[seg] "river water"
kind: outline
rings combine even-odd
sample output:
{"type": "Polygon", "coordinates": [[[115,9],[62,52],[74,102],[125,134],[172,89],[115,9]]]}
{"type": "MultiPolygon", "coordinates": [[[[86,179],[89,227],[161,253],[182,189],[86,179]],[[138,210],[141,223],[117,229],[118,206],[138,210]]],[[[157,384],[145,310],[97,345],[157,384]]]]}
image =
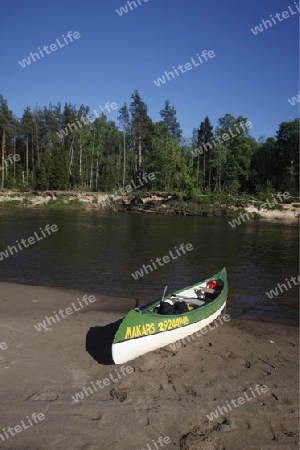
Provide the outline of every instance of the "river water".
{"type": "MultiPolygon", "coordinates": [[[[108,294],[113,297],[139,298],[142,304],[160,297],[164,284],[168,284],[170,292],[210,276],[226,265],[229,283],[228,312],[232,317],[282,322],[293,324],[298,324],[298,288],[290,278],[299,276],[298,241],[298,223],[273,222],[250,220],[233,229],[226,218],[184,217],[131,213],[107,213],[66,210],[43,210],[12,208],[0,208],[0,252],[5,251],[8,246],[16,245],[16,240],[27,239],[36,232],[41,237],[41,230],[48,224],[56,224],[59,231],[0,261],[0,281],[74,289],[86,292],[108,294]],[[131,274],[148,264],[167,255],[171,258],[170,262],[162,265],[135,280],[131,274]],[[285,283],[288,290],[282,287],[283,292],[271,299],[265,294],[276,287],[278,283],[285,283]],[[192,244],[194,249],[179,257],[175,250],[182,244],[192,244]],[[170,250],[174,258],[170,257],[170,250]]],[[[130,300],[128,307],[134,305],[130,300]]]]}

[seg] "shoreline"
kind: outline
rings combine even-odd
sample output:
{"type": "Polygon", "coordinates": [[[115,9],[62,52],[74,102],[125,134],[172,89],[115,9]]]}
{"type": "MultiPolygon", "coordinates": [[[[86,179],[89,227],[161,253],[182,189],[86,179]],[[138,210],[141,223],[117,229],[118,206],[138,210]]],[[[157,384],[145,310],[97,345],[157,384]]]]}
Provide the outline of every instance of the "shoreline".
{"type": "MultiPolygon", "coordinates": [[[[0,306],[1,304],[1,292],[17,291],[21,293],[23,288],[35,290],[43,294],[44,290],[51,292],[53,291],[54,297],[60,293],[65,296],[73,293],[73,300],[64,308],[71,309],[70,305],[75,302],[79,304],[80,308],[73,306],[75,315],[79,310],[83,315],[86,311],[98,313],[121,313],[125,316],[130,309],[134,308],[135,301],[133,296],[129,297],[119,296],[104,292],[88,291],[86,288],[81,290],[77,288],[72,289],[68,287],[49,285],[36,284],[13,281],[0,281],[0,306]],[[93,300],[89,299],[93,296],[93,300]],[[95,295],[98,300],[95,300],[95,295]]],[[[299,324],[298,320],[292,320],[285,317],[274,317],[262,316],[245,318],[245,316],[236,316],[235,310],[229,311],[227,310],[233,320],[256,322],[270,324],[284,325],[298,328],[299,324]]],[[[57,317],[56,323],[53,316],[52,322],[54,324],[64,321],[57,317]]],[[[146,305],[149,301],[153,301],[155,297],[145,300],[146,305]]],[[[68,309],[67,316],[72,314],[68,309]]],[[[56,311],[52,311],[52,317],[56,311]]],[[[45,327],[41,327],[40,332],[45,327]]],[[[56,308],[63,309],[62,307],[56,308]]]]}
{"type": "Polygon", "coordinates": [[[44,421],[1,442],[3,450],[14,448],[52,450],[63,447],[77,450],[107,448],[142,448],[160,436],[169,436],[173,447],[188,450],[193,450],[204,447],[209,450],[233,450],[277,447],[291,450],[298,449],[298,422],[297,418],[298,400],[298,326],[258,321],[234,319],[173,350],[168,346],[149,353],[127,363],[132,369],[110,383],[103,381],[112,379],[111,374],[125,370],[125,366],[99,364],[86,349],[86,337],[89,330],[94,330],[97,349],[101,352],[102,341],[97,332],[122,318],[128,306],[128,299],[116,299],[98,294],[94,303],[40,332],[33,327],[55,310],[68,307],[82,292],[56,288],[49,288],[0,282],[0,343],[4,342],[8,345],[0,347],[0,366],[2,390],[0,425],[4,430],[14,426],[27,416],[39,413],[45,417],[44,421]],[[258,386],[266,386],[262,394],[231,408],[232,400],[244,397],[258,386]],[[94,388],[100,381],[101,389],[94,388]]]}
{"type": "Polygon", "coordinates": [[[239,199],[236,200],[236,205],[232,204],[228,205],[217,202],[205,203],[196,203],[192,201],[182,199],[178,194],[170,193],[144,193],[123,195],[119,195],[102,193],[80,192],[68,192],[50,191],[31,193],[23,193],[10,190],[0,190],[0,207],[36,208],[58,209],[65,208],[89,211],[108,212],[135,212],[155,214],[209,217],[217,217],[240,218],[247,217],[247,220],[272,220],[276,221],[281,220],[287,222],[295,222],[299,220],[300,216],[300,205],[299,201],[287,204],[279,204],[277,209],[262,210],[250,203],[242,206],[239,205],[239,199]]]}

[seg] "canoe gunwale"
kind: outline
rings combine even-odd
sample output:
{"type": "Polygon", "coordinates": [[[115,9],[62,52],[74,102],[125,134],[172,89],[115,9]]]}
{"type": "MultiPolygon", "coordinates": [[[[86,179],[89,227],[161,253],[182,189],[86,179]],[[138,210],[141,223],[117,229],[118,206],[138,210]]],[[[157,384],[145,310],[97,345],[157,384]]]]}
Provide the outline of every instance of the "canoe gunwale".
{"type": "MultiPolygon", "coordinates": [[[[164,300],[172,299],[170,297],[176,296],[180,293],[186,290],[192,289],[195,287],[208,282],[213,279],[220,278],[224,282],[224,286],[219,295],[214,300],[209,302],[200,308],[204,308],[212,304],[219,299],[219,298],[223,293],[225,289],[227,295],[227,288],[228,290],[227,281],[227,274],[225,266],[221,271],[214,275],[202,281],[194,283],[179,290],[171,293],[166,296],[164,300]]],[[[157,314],[150,311],[149,310],[150,307],[154,307],[160,304],[160,299],[153,301],[147,304],[140,308],[141,311],[145,310],[148,312],[140,312],[144,316],[157,316],[157,314]]],[[[194,313],[198,310],[191,310],[184,314],[188,314],[194,313]]],[[[181,313],[176,315],[169,315],[175,318],[183,315],[181,313]]],[[[132,310],[139,314],[139,311],[132,310]]]]}

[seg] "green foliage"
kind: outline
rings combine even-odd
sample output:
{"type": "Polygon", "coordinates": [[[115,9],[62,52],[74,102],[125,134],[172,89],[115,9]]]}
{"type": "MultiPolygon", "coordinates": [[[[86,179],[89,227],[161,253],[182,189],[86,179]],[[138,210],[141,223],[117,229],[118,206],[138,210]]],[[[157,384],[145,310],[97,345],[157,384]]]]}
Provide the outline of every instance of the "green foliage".
{"type": "Polygon", "coordinates": [[[153,138],[152,150],[147,159],[148,173],[151,172],[155,174],[156,178],[153,184],[153,188],[167,192],[184,190],[191,182],[191,178],[189,172],[185,155],[177,139],[173,138],[167,134],[165,134],[161,122],[155,125],[155,134],[153,138]]]}
{"type": "Polygon", "coordinates": [[[26,205],[32,205],[33,201],[32,203],[32,199],[31,201],[30,198],[29,199],[27,195],[23,200],[23,204],[26,205]]]}
{"type": "Polygon", "coordinates": [[[49,180],[49,170],[50,158],[48,157],[46,162],[46,156],[43,160],[38,163],[35,169],[35,189],[36,189],[41,191],[46,190],[49,188],[50,181],[49,180]]]}
{"type": "Polygon", "coordinates": [[[1,202],[1,206],[16,206],[22,204],[22,200],[19,200],[15,199],[17,200],[10,199],[12,200],[8,200],[1,202]]]}
{"type": "Polygon", "coordinates": [[[76,199],[68,201],[64,201],[60,199],[56,199],[58,200],[50,200],[46,203],[44,205],[45,208],[49,209],[56,208],[54,209],[61,208],[80,209],[84,209],[85,207],[84,203],[76,199]]]}
{"type": "Polygon", "coordinates": [[[282,211],[284,210],[284,206],[282,204],[278,203],[272,203],[270,200],[270,206],[268,203],[262,202],[257,204],[257,206],[260,210],[275,211],[275,210],[282,211]]]}
{"type": "Polygon", "coordinates": [[[227,113],[218,120],[217,126],[213,127],[207,115],[201,122],[198,129],[194,129],[191,139],[181,139],[181,128],[176,116],[176,110],[167,99],[160,113],[162,119],[154,124],[148,114],[148,107],[137,90],[133,92],[129,107],[125,104],[120,108],[118,120],[120,129],[102,113],[100,117],[90,120],[90,108],[81,104],[79,110],[71,103],[52,105],[42,108],[26,108],[18,121],[9,109],[6,100],[0,95],[0,157],[4,160],[10,155],[20,155],[20,161],[8,164],[0,173],[0,188],[15,188],[26,192],[31,189],[40,190],[81,190],[93,192],[113,192],[138,179],[144,174],[154,173],[156,178],[142,187],[146,191],[157,190],[161,192],[179,193],[189,202],[199,206],[207,205],[211,202],[225,206],[243,207],[253,194],[263,201],[274,193],[288,191],[297,200],[299,188],[299,119],[281,123],[275,137],[258,142],[250,136],[245,124],[248,119],[242,116],[235,117],[227,113]]]}
{"type": "Polygon", "coordinates": [[[270,180],[268,179],[267,179],[265,184],[258,186],[259,191],[258,192],[257,196],[258,200],[266,200],[266,199],[271,197],[273,193],[274,194],[275,194],[275,190],[270,180]]]}
{"type": "Polygon", "coordinates": [[[192,183],[189,183],[185,190],[184,194],[183,199],[187,201],[197,202],[197,201],[199,197],[199,191],[194,187],[192,183]]]}
{"type": "Polygon", "coordinates": [[[289,122],[284,122],[280,124],[276,135],[276,139],[270,138],[260,144],[258,148],[255,152],[252,159],[251,165],[253,176],[253,182],[256,192],[263,190],[267,183],[270,183],[276,192],[282,191],[286,191],[295,196],[299,191],[299,130],[300,120],[296,119],[289,122]]]}

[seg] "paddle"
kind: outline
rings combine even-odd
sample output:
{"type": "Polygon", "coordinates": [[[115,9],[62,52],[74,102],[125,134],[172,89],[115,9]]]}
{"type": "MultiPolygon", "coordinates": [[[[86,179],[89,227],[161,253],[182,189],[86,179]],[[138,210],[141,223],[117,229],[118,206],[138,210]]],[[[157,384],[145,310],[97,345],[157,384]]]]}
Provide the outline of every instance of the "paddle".
{"type": "Polygon", "coordinates": [[[164,288],[163,294],[161,300],[160,301],[160,305],[164,302],[164,298],[167,290],[168,289],[168,285],[165,285],[164,288]]]}
{"type": "Polygon", "coordinates": [[[139,299],[136,298],[135,300],[136,302],[134,310],[137,312],[141,313],[139,306],[139,299]]]}

